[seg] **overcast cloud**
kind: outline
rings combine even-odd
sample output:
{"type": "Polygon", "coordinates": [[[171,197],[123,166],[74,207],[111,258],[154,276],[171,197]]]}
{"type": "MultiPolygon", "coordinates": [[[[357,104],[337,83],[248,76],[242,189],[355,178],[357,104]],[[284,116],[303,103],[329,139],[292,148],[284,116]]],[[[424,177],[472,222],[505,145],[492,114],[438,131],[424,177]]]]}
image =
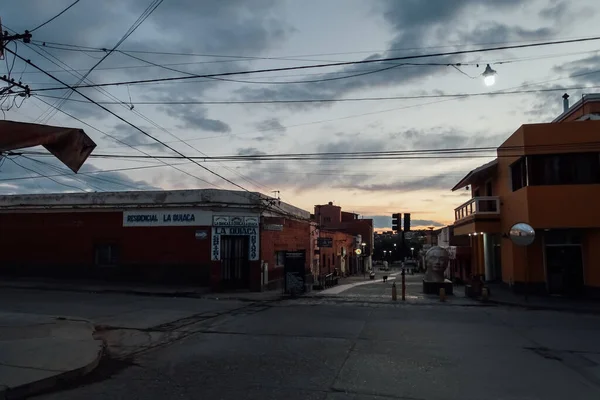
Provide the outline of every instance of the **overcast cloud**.
{"type": "MultiPolygon", "coordinates": [[[[327,152],[355,152],[497,146],[523,123],[550,121],[562,111],[562,92],[453,98],[288,104],[196,104],[208,101],[332,99],[431,95],[526,89],[531,90],[600,85],[600,55],[595,42],[422,59],[410,63],[462,63],[459,70],[443,65],[416,66],[399,63],[353,65],[345,67],[230,76],[225,80],[198,78],[181,81],[87,89],[81,91],[155,138],[188,155],[217,155],[327,152]],[[498,83],[492,90],[482,85],[480,75],[488,62],[498,71],[498,83]]],[[[468,49],[502,43],[515,44],[595,35],[596,2],[556,0],[304,0],[166,0],[135,32],[88,77],[88,82],[112,82],[392,57],[468,49]]],[[[335,199],[346,208],[381,219],[400,208],[414,211],[413,220],[427,226],[452,223],[453,209],[465,200],[461,196],[448,195],[451,187],[466,173],[491,158],[438,159],[209,162],[203,165],[251,190],[281,190],[282,199],[305,209],[335,199]]],[[[57,46],[53,42],[111,49],[149,4],[151,0],[107,1],[101,2],[82,1],[53,22],[34,32],[32,45],[18,44],[17,52],[68,84],[73,84],[106,53],[101,50],[57,46]]],[[[91,190],[201,188],[215,184],[226,189],[232,186],[186,160],[168,160],[179,165],[171,168],[156,160],[92,159],[88,160],[82,171],[128,169],[124,171],[55,178],[59,183],[46,178],[30,178],[36,174],[6,159],[1,169],[0,190],[5,193],[75,190],[64,184],[91,190]]],[[[98,143],[97,153],[165,155],[173,152],[74,93],[64,104],[57,98],[34,96],[5,112],[7,119],[81,127],[98,143]],[[56,105],[70,117],[45,103],[56,105]]],[[[72,0],[27,0],[3,4],[2,24],[17,31],[33,28],[70,4],[72,0]]],[[[35,89],[62,86],[17,60],[11,74],[35,89]]],[[[16,158],[17,163],[45,174],[59,173],[31,160],[16,158]]],[[[572,101],[597,89],[569,90],[572,101]]],[[[61,97],[67,90],[39,92],[45,96],[61,97]]]]}

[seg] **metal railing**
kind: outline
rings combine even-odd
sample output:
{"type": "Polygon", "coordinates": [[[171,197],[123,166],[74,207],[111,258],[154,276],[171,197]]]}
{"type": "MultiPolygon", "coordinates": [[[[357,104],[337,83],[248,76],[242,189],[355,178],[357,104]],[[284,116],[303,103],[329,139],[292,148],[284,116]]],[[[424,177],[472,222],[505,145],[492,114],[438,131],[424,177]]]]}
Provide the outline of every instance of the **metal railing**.
{"type": "Polygon", "coordinates": [[[474,215],[499,215],[500,211],[500,201],[499,197],[491,196],[485,197],[476,197],[471,199],[457,208],[455,210],[455,221],[459,221],[474,215]]]}

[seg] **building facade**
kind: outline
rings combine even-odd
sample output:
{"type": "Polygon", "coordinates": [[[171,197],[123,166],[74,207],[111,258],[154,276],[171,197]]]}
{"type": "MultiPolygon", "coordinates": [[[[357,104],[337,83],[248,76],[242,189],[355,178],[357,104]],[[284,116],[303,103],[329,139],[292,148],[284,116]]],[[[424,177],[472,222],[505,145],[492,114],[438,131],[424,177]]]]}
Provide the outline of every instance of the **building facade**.
{"type": "Polygon", "coordinates": [[[184,283],[188,285],[209,286],[216,291],[241,289],[258,290],[282,286],[286,251],[304,254],[305,271],[309,276],[311,265],[310,214],[289,204],[279,203],[264,195],[249,192],[203,189],[198,190],[17,195],[0,197],[0,270],[3,274],[73,278],[96,278],[116,280],[184,283]]]}
{"type": "Polygon", "coordinates": [[[600,292],[600,208],[596,207],[596,200],[600,195],[600,122],[596,119],[600,108],[599,96],[588,96],[571,107],[565,107],[565,112],[551,123],[523,125],[497,149],[497,159],[472,171],[455,186],[452,190],[470,189],[471,199],[455,210],[454,234],[470,236],[473,254],[473,275],[483,275],[487,281],[503,281],[518,291],[530,291],[553,294],[598,296],[600,292]],[[536,231],[536,241],[529,247],[519,247],[512,243],[508,235],[510,228],[518,222],[529,223],[536,231]]]}
{"type": "Polygon", "coordinates": [[[342,211],[341,207],[330,203],[323,205],[315,205],[314,210],[314,221],[324,230],[343,232],[356,238],[360,237],[360,243],[356,242],[354,250],[360,249],[360,255],[354,257],[354,261],[349,262],[346,272],[348,274],[362,273],[372,267],[372,257],[374,242],[374,228],[372,219],[361,219],[358,214],[346,212],[342,211]]]}

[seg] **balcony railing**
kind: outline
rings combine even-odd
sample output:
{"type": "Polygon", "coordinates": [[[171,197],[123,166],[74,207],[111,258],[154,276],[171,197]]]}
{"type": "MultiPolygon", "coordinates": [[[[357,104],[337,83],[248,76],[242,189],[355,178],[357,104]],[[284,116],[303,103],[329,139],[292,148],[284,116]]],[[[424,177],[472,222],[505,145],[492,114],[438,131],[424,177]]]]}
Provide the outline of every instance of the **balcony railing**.
{"type": "Polygon", "coordinates": [[[500,202],[499,197],[487,196],[489,197],[476,197],[471,199],[462,205],[455,209],[455,221],[459,221],[471,216],[480,215],[499,215],[500,211],[500,202]]]}

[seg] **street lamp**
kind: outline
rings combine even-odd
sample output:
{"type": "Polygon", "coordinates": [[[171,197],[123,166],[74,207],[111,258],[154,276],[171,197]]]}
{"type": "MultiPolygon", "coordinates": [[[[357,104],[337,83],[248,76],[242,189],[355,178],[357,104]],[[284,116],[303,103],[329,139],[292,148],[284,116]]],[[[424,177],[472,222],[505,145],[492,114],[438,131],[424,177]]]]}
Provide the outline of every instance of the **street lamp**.
{"type": "Polygon", "coordinates": [[[411,252],[411,256],[414,260],[414,247],[412,247],[410,248],[411,252]]]}
{"type": "Polygon", "coordinates": [[[486,67],[486,68],[482,75],[484,79],[484,82],[486,86],[491,86],[495,85],[497,72],[491,68],[491,67],[488,63],[486,67]]]}

